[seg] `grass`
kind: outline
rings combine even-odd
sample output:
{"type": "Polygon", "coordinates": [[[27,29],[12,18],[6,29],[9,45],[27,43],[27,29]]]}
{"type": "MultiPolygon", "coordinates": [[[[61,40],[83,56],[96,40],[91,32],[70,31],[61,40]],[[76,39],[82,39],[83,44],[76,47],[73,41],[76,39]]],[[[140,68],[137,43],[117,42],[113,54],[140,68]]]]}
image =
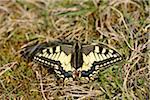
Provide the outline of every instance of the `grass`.
{"type": "Polygon", "coordinates": [[[150,33],[150,17],[149,13],[150,9],[150,0],[136,0],[138,1],[126,0],[122,1],[122,0],[75,0],[41,0],[34,1],[26,0],[1,0],[0,3],[0,99],[20,99],[24,100],[33,99],[39,100],[43,99],[45,100],[50,99],[77,99],[77,98],[82,100],[87,99],[94,99],[98,98],[101,100],[108,99],[113,100],[111,99],[118,100],[118,99],[129,100],[135,99],[138,100],[146,100],[150,99],[150,69],[149,65],[150,51],[149,52],[150,47],[149,43],[150,33]],[[42,67],[34,64],[32,62],[28,63],[26,62],[20,57],[19,52],[22,46],[35,39],[41,41],[41,42],[45,41],[61,39],[69,42],[74,40],[78,40],[84,42],[96,42],[106,44],[118,50],[121,54],[125,55],[124,61],[120,64],[114,65],[100,73],[99,80],[94,81],[87,84],[83,84],[76,82],[68,82],[63,85],[57,85],[54,75],[49,75],[46,70],[42,67]]]}

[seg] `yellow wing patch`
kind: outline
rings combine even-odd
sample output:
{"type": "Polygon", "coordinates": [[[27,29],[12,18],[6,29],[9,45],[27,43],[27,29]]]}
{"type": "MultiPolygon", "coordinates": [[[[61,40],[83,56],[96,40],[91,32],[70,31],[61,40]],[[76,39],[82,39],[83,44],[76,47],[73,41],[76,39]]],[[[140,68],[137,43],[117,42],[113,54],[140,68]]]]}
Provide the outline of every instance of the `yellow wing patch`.
{"type": "Polygon", "coordinates": [[[59,55],[58,59],[61,63],[64,70],[67,71],[72,71],[73,69],[71,66],[71,62],[70,64],[71,60],[71,54],[67,55],[63,52],[61,52],[60,57],[59,55]]]}
{"type": "Polygon", "coordinates": [[[42,53],[37,53],[35,58],[34,59],[39,61],[43,63],[46,63],[47,65],[48,61],[45,61],[39,58],[41,57],[56,61],[59,61],[61,64],[62,68],[66,71],[73,71],[74,69],[71,65],[71,54],[68,55],[66,54],[62,51],[61,52],[60,46],[57,46],[55,52],[54,52],[52,47],[49,47],[43,50],[42,49],[42,53]],[[51,53],[46,52],[48,51],[51,53]]]}

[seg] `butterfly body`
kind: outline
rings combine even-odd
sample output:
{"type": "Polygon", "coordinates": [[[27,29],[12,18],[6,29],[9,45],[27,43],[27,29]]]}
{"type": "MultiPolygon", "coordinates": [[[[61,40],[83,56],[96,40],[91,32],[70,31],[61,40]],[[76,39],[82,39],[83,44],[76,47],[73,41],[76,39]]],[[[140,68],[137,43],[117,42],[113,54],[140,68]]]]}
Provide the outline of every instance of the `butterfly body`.
{"type": "Polygon", "coordinates": [[[41,44],[36,44],[31,46],[27,46],[22,54],[25,58],[33,60],[35,62],[39,63],[44,66],[51,68],[53,68],[57,78],[66,79],[71,79],[84,78],[93,79],[97,78],[97,74],[101,68],[105,68],[110,65],[114,63],[118,62],[122,60],[122,56],[119,53],[112,49],[100,44],[83,44],[79,42],[70,43],[52,42],[45,42],[41,44]]]}

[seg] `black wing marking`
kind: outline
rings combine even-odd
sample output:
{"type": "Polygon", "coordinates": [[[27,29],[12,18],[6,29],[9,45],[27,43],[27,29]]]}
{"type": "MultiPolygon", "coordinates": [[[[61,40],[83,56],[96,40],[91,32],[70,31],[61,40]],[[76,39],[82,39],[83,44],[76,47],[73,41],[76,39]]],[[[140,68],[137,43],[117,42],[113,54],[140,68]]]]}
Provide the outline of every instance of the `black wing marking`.
{"type": "Polygon", "coordinates": [[[122,60],[122,56],[117,52],[114,50],[103,45],[95,44],[93,45],[84,45],[82,46],[83,60],[84,62],[81,68],[79,69],[78,69],[81,73],[81,77],[91,77],[92,79],[97,77],[97,73],[98,73],[100,69],[103,69],[113,64],[122,60]]]}
{"type": "Polygon", "coordinates": [[[21,52],[22,57],[30,61],[32,61],[35,54],[42,51],[44,49],[48,47],[54,47],[58,45],[57,43],[50,43],[52,42],[46,43],[48,42],[41,43],[35,42],[35,43],[28,45],[24,47],[23,48],[21,52]]]}

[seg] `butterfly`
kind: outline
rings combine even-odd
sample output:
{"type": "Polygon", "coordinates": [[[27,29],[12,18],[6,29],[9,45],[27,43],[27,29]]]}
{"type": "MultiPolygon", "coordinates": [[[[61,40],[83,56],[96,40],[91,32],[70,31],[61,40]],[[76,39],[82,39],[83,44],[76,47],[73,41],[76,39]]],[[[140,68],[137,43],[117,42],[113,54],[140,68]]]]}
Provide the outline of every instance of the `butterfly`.
{"type": "Polygon", "coordinates": [[[117,62],[122,61],[123,57],[116,51],[102,44],[96,43],[86,44],[78,42],[66,43],[56,41],[54,42],[49,42],[37,43],[27,46],[25,46],[23,51],[21,53],[23,57],[36,63],[40,64],[49,68],[53,68],[53,70],[55,74],[58,79],[80,79],[84,78],[89,80],[89,79],[93,80],[97,78],[98,75],[97,75],[100,70],[101,69],[106,68],[111,65],[117,62]]]}

